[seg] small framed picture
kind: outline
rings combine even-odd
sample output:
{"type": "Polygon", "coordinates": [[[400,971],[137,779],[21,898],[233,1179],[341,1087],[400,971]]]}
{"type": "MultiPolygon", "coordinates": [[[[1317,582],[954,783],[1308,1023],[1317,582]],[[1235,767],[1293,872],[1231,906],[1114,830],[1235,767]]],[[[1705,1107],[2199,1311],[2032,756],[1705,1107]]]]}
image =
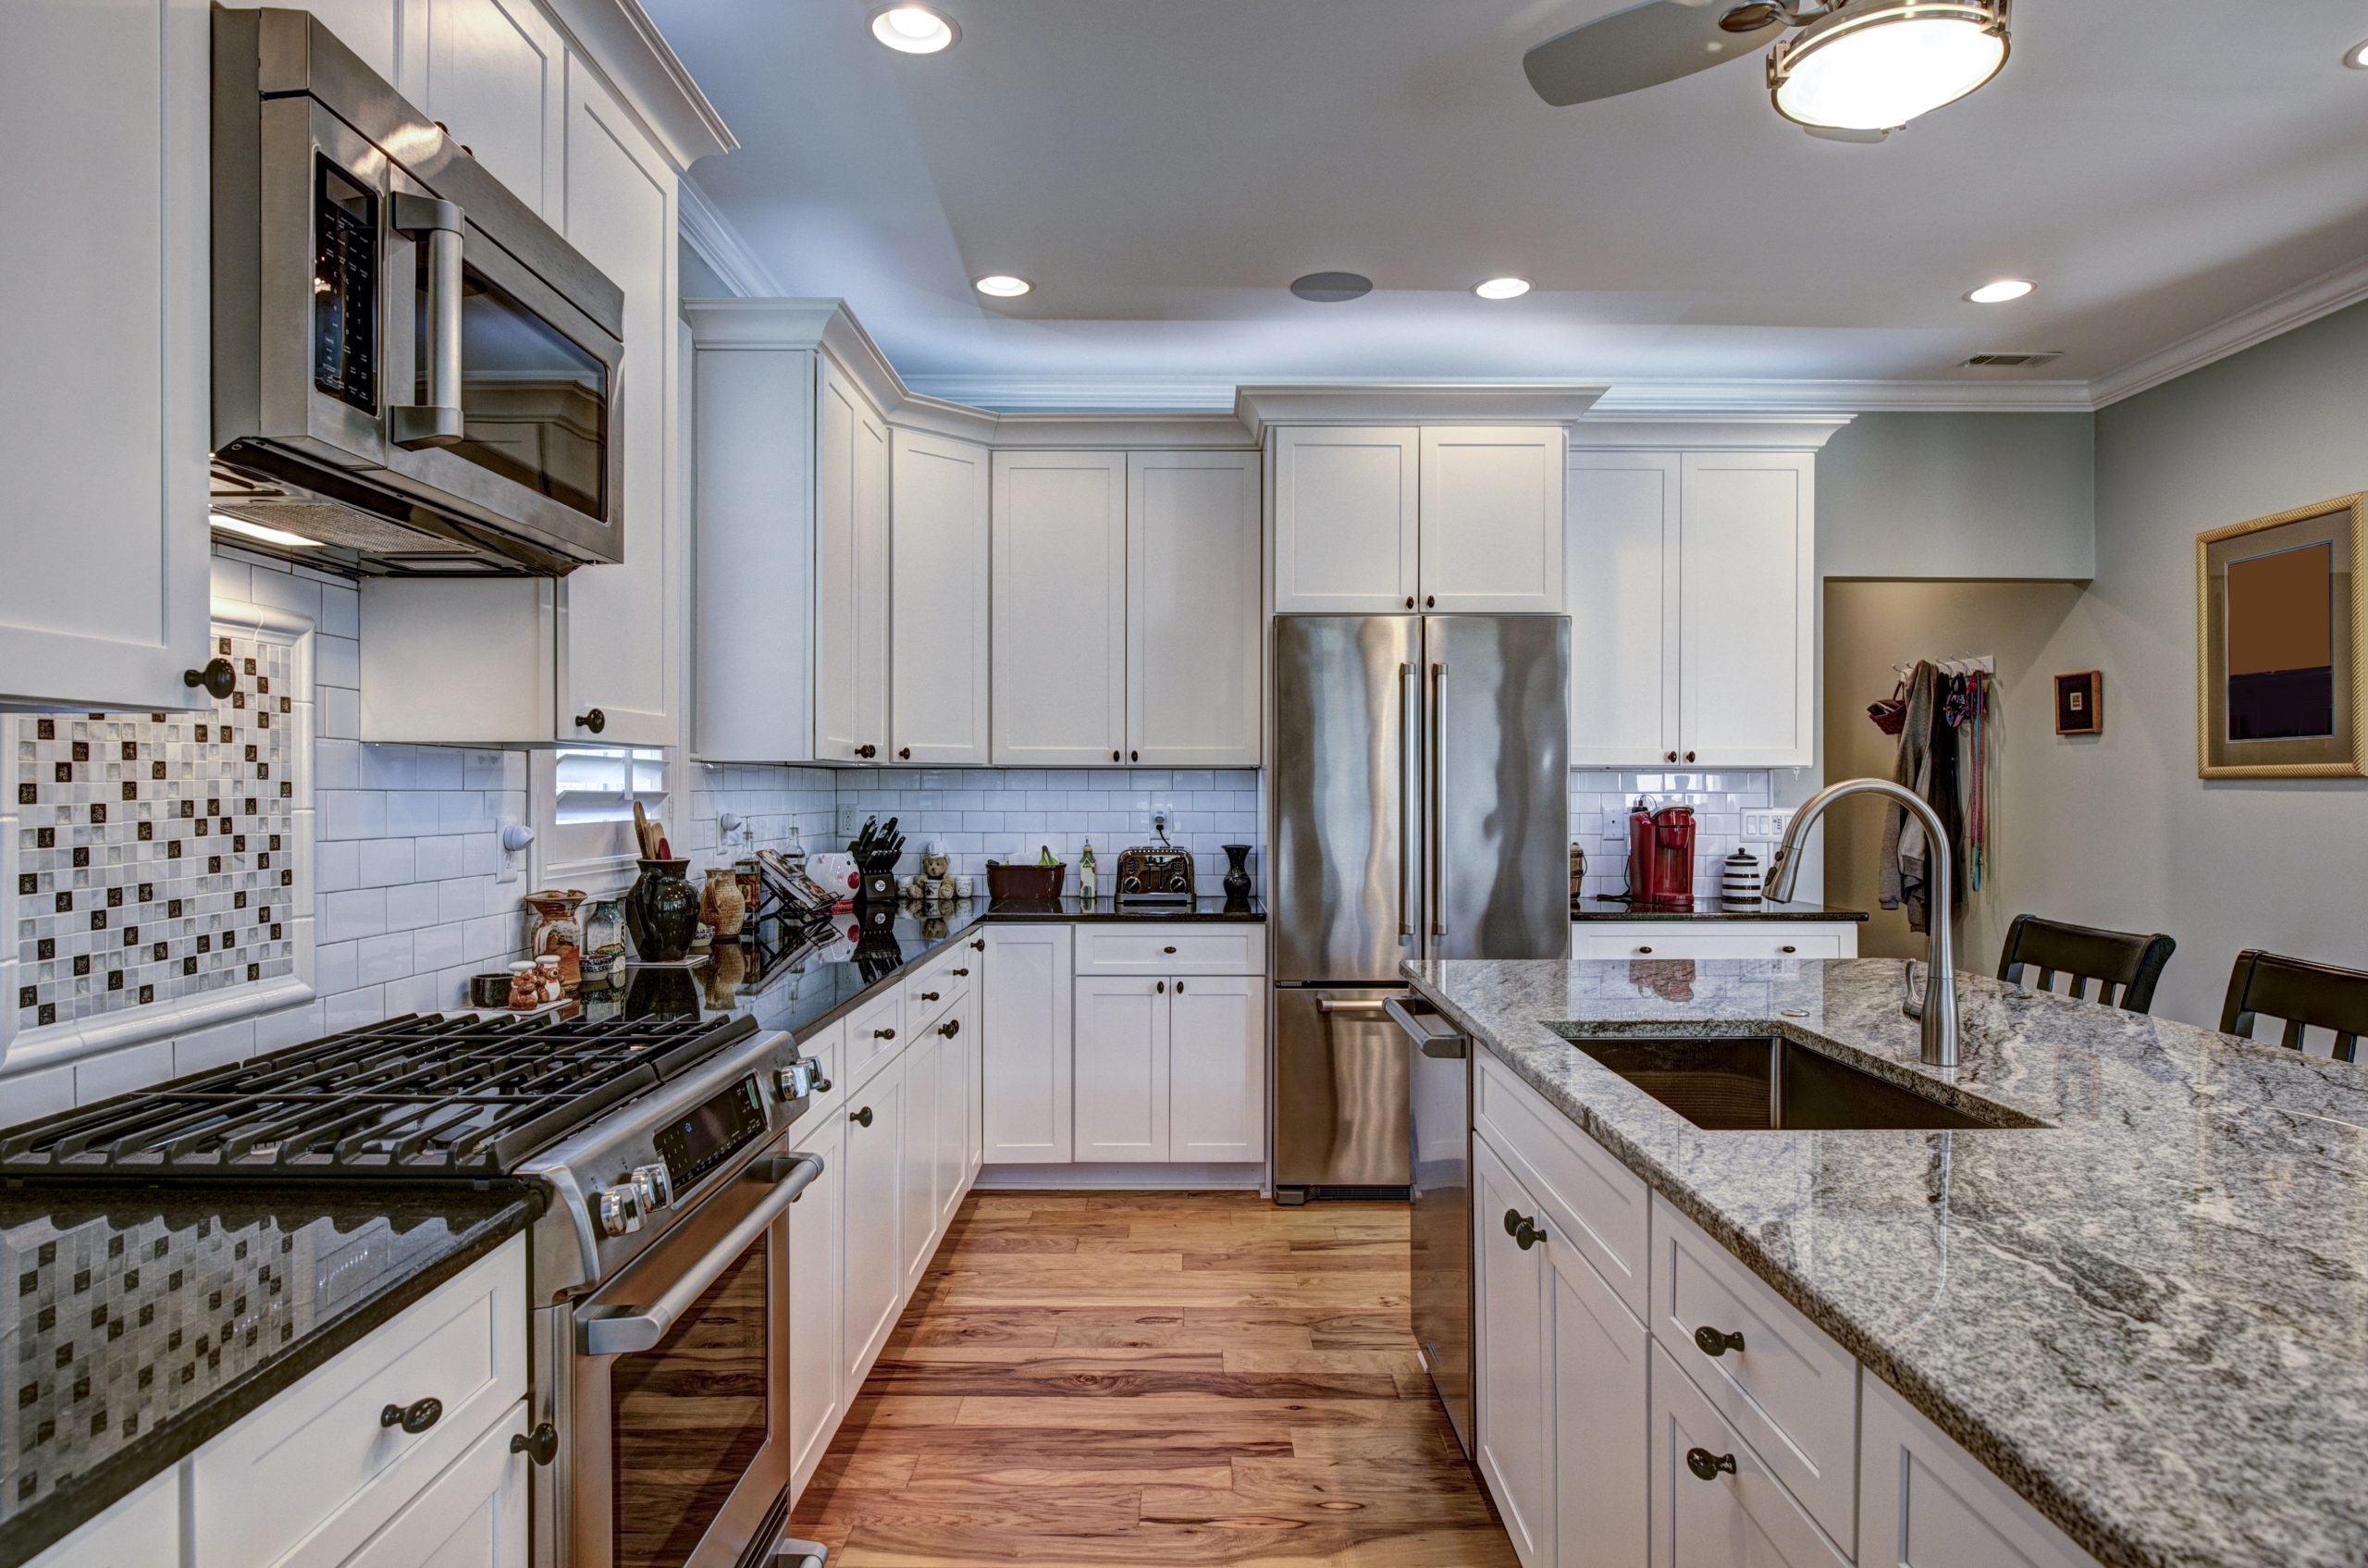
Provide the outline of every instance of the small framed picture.
{"type": "Polygon", "coordinates": [[[2059,735],[2098,735],[2102,733],[2102,672],[2093,671],[2055,675],[2055,729],[2059,735]]]}

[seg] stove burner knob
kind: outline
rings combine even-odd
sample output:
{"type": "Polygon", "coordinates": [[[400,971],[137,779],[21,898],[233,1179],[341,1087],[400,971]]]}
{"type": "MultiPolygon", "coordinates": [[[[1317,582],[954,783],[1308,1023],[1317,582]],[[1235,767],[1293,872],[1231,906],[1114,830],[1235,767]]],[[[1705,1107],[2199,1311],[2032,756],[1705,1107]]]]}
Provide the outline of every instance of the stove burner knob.
{"type": "Polygon", "coordinates": [[[631,1174],[630,1182],[643,1214],[651,1214],[672,1205],[674,1196],[668,1167],[661,1163],[636,1167],[631,1174]]]}
{"type": "Polygon", "coordinates": [[[598,1224],[603,1233],[610,1238],[620,1237],[637,1231],[643,1224],[643,1214],[637,1195],[630,1184],[622,1184],[600,1189],[594,1200],[598,1224]]]}

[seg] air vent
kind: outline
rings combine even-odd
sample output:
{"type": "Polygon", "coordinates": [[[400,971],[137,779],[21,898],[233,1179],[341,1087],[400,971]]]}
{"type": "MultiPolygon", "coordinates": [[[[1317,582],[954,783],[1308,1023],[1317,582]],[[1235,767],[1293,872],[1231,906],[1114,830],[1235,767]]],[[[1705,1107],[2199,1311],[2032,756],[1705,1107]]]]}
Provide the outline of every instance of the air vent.
{"type": "Polygon", "coordinates": [[[2004,352],[1978,353],[1960,363],[1959,368],[1984,367],[2017,367],[2044,364],[2060,357],[2065,351],[2032,351],[2029,352],[2004,352]]]}

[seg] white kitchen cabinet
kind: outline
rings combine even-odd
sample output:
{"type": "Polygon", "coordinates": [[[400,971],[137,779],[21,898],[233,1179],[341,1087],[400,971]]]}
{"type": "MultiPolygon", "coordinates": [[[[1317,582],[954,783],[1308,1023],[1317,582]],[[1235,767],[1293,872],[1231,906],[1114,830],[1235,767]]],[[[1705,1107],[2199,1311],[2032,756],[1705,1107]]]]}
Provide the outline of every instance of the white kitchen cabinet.
{"type": "Polygon", "coordinates": [[[510,1447],[512,1439],[529,1430],[525,1401],[520,1401],[449,1468],[442,1473],[339,1568],[528,1568],[528,1458],[510,1447]]]}
{"type": "Polygon", "coordinates": [[[1760,1458],[1703,1396],[1659,1343],[1654,1344],[1649,1386],[1649,1557],[1650,1568],[1843,1568],[1849,1561],[1820,1530],[1760,1458]]]}
{"type": "Polygon", "coordinates": [[[0,274],[8,284],[0,310],[0,488],[7,495],[6,562],[0,570],[0,708],[151,710],[191,705],[181,673],[208,661],[209,238],[209,8],[200,0],[125,0],[107,6],[50,4],[10,7],[0,61],[0,130],[20,152],[0,174],[0,199],[16,217],[0,236],[0,274]]]}
{"type": "Polygon", "coordinates": [[[990,925],[982,933],[984,965],[981,1018],[984,1160],[994,1163],[1066,1164],[1073,1158],[1072,1080],[1074,929],[1067,924],[990,925]]]}
{"type": "Polygon", "coordinates": [[[1178,451],[1132,453],[1128,458],[1127,553],[1127,744],[1129,761],[1150,766],[1254,768],[1261,759],[1263,648],[1261,479],[1256,452],[1178,451]]]}
{"type": "Polygon", "coordinates": [[[988,449],[973,444],[899,429],[893,432],[890,496],[890,676],[892,761],[927,765],[984,765],[989,762],[990,561],[988,449]]]}
{"type": "Polygon", "coordinates": [[[940,1070],[942,1036],[931,1031],[920,1033],[905,1046],[897,1070],[902,1076],[902,1127],[899,1135],[898,1186],[902,1292],[908,1297],[926,1267],[936,1239],[940,1070]]]}
{"type": "Polygon", "coordinates": [[[1075,982],[1074,1035],[1075,1157],[1079,1162],[1166,1162],[1169,1157],[1169,984],[1165,979],[1095,977],[1075,982]]]}
{"type": "Polygon", "coordinates": [[[1678,453],[1578,451],[1569,454],[1564,574],[1566,602],[1572,623],[1571,765],[1612,768],[1658,766],[1676,759],[1679,751],[1680,464],[1678,453]]]}
{"type": "Polygon", "coordinates": [[[1474,1455],[1523,1568],[1550,1568],[1553,1561],[1553,1379],[1546,1253],[1561,1239],[1547,1231],[1547,1217],[1485,1139],[1473,1140],[1472,1184],[1475,1241],[1474,1303],[1476,1361],[1474,1455]],[[1535,1228],[1517,1236],[1509,1228],[1508,1216],[1535,1228]]]}
{"type": "Polygon", "coordinates": [[[1421,609],[1440,613],[1560,613],[1564,607],[1564,434],[1559,426],[1427,426],[1423,432],[1420,463],[1421,609]]]}
{"type": "Polygon", "coordinates": [[[1793,921],[1587,920],[1573,924],[1572,952],[1572,959],[1763,959],[1783,961],[1856,957],[1859,921],[1793,921]]]}
{"type": "Polygon", "coordinates": [[[968,990],[932,1028],[938,1063],[936,1112],[932,1147],[934,1211],[931,1228],[932,1240],[943,1237],[968,1186],[970,1134],[975,1096],[975,1026],[966,1015],[972,1009],[968,990]]]}
{"type": "Polygon", "coordinates": [[[1123,761],[1126,744],[1127,661],[1127,458],[1113,452],[997,451],[993,460],[993,563],[992,755],[999,766],[1078,766],[1123,761]]]}
{"type": "Polygon", "coordinates": [[[2095,1568],[2094,1561],[1878,1378],[1863,1378],[1860,1471],[1858,1484],[1858,1560],[1868,1568],[2095,1568]]]}
{"type": "Polygon", "coordinates": [[[899,1241],[902,1203],[902,1157],[904,1061],[898,1058],[839,1097],[845,1152],[842,1227],[840,1385],[852,1397],[894,1327],[904,1299],[904,1255],[899,1241]]]}
{"type": "Polygon", "coordinates": [[[1168,1046],[1168,1158],[1180,1162],[1244,1162],[1261,1160],[1264,1154],[1266,986],[1262,979],[1247,977],[1176,977],[1170,981],[1168,1046]]]}
{"type": "Polygon", "coordinates": [[[1277,613],[1384,613],[1414,610],[1420,589],[1420,473],[1422,432],[1415,427],[1281,427],[1273,436],[1273,496],[1274,610],[1277,613]]]}
{"type": "Polygon", "coordinates": [[[826,355],[821,358],[818,392],[814,618],[814,759],[837,762],[874,759],[884,753],[889,733],[888,661],[891,451],[886,423],[851,379],[826,355]]]}
{"type": "Polygon", "coordinates": [[[961,1068],[965,1089],[965,1130],[963,1187],[966,1193],[974,1186],[984,1160],[984,1021],[983,983],[974,985],[958,1008],[965,1020],[964,1038],[966,1042],[961,1068]]]}
{"type": "Polygon", "coordinates": [[[1814,759],[1816,592],[1813,527],[1813,456],[1796,452],[1685,453],[1682,494],[1680,754],[1689,763],[1745,767],[1802,766],[1814,759]]]}
{"type": "MultiPolygon", "coordinates": [[[[566,50],[557,31],[534,0],[408,0],[401,9],[425,17],[425,82],[420,105],[511,191],[557,228],[561,218],[563,150],[567,117],[566,50]]],[[[333,32],[339,31],[335,19],[323,16],[333,32]]],[[[388,9],[384,0],[372,0],[376,9],[388,9]]]]}
{"type": "Polygon", "coordinates": [[[181,1468],[177,1464],[119,1500],[31,1561],[28,1568],[171,1568],[181,1562],[181,1468]]]}
{"type": "Polygon", "coordinates": [[[837,1080],[843,1059],[843,1021],[799,1043],[800,1053],[816,1060],[833,1089],[815,1096],[796,1147],[821,1157],[825,1167],[789,1210],[790,1437],[794,1494],[810,1477],[844,1413],[845,1398],[841,1377],[840,1285],[843,1208],[847,1190],[844,1169],[845,1130],[837,1080]]]}
{"type": "Polygon", "coordinates": [[[1645,1561],[1648,1549],[1647,1455],[1638,1438],[1646,1413],[1650,1339],[1646,1330],[1590,1264],[1572,1249],[1545,1246],[1551,1364],[1552,1561],[1560,1568],[1599,1563],[1636,1564],[1645,1561]]]}

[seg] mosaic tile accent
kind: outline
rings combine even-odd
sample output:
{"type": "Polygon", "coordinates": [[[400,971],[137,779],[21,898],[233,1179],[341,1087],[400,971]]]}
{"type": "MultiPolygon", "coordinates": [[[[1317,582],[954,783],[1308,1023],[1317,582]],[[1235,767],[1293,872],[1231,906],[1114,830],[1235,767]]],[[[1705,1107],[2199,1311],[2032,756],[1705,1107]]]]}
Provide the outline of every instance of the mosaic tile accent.
{"type": "Polygon", "coordinates": [[[298,648],[287,639],[235,634],[216,636],[215,648],[238,672],[235,690],[205,710],[179,713],[112,713],[15,719],[6,732],[16,760],[16,994],[6,998],[18,1031],[72,1023],[144,1005],[280,979],[295,972],[296,778],[298,675],[298,648]]]}

